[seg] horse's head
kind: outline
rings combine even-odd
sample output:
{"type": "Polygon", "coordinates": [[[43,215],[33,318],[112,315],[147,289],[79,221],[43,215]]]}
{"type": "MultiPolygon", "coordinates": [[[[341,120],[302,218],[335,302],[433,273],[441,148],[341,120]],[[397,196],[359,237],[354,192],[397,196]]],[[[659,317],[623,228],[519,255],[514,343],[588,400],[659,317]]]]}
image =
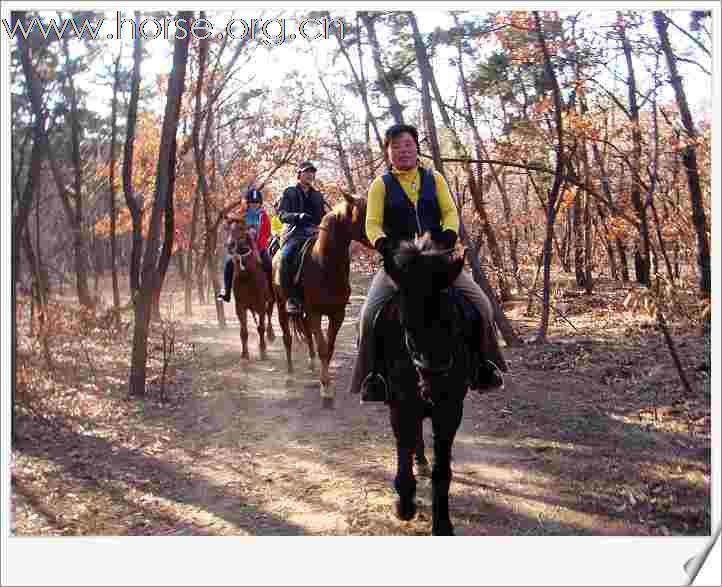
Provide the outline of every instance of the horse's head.
{"type": "Polygon", "coordinates": [[[455,320],[455,309],[450,297],[443,292],[455,281],[463,267],[463,258],[452,260],[449,250],[440,248],[426,235],[413,241],[402,242],[398,250],[386,264],[386,271],[399,288],[399,300],[400,320],[405,339],[406,348],[421,379],[422,394],[426,395],[434,378],[448,374],[454,367],[454,351],[458,344],[458,325],[455,320]]]}
{"type": "Polygon", "coordinates": [[[366,206],[367,202],[365,198],[355,197],[345,192],[341,192],[347,205],[346,212],[349,219],[351,231],[351,239],[360,243],[370,249],[374,249],[366,235],[365,229],[366,213],[366,206]]]}

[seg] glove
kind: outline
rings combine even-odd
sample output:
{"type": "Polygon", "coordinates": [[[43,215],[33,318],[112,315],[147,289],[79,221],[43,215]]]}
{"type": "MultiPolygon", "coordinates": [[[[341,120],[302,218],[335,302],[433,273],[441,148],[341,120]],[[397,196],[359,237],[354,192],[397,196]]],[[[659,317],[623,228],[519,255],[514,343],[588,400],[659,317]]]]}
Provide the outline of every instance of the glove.
{"type": "Polygon", "coordinates": [[[444,247],[450,249],[454,247],[456,243],[457,239],[457,233],[450,229],[445,229],[441,234],[439,238],[439,244],[444,247]]]}
{"type": "Polygon", "coordinates": [[[384,267],[386,268],[392,265],[393,261],[394,247],[392,241],[387,237],[380,237],[376,242],[374,246],[378,252],[382,255],[384,267]]]}
{"type": "Polygon", "coordinates": [[[298,214],[297,219],[298,222],[309,222],[311,218],[310,219],[310,214],[303,212],[298,214]]]}

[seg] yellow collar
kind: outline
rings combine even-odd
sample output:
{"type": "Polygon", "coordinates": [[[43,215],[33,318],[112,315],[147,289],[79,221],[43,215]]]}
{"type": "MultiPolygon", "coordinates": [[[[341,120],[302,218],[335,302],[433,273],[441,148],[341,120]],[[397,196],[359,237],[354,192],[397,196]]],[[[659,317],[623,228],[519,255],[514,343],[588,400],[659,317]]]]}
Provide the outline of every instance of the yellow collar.
{"type": "Polygon", "coordinates": [[[392,167],[391,171],[393,175],[394,175],[400,179],[407,180],[411,180],[414,175],[418,174],[419,165],[407,170],[402,170],[392,167]]]}

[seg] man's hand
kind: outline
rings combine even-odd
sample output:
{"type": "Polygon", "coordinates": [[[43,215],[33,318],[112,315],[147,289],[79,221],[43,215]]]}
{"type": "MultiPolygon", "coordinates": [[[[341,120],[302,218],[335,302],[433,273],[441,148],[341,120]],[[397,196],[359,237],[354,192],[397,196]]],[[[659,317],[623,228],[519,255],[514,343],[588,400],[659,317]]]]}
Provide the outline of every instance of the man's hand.
{"type": "Polygon", "coordinates": [[[439,244],[444,247],[451,249],[455,246],[457,239],[457,233],[450,229],[445,229],[441,234],[439,238],[439,244]]]}

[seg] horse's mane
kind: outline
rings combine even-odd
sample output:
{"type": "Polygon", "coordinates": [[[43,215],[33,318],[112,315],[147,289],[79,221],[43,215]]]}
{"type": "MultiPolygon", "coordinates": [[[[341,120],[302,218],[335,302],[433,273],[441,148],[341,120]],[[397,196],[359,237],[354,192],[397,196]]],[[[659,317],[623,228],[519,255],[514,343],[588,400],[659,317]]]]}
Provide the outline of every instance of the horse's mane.
{"type": "MultiPolygon", "coordinates": [[[[319,233],[319,244],[322,245],[324,241],[328,241],[335,242],[338,237],[337,232],[341,226],[349,226],[352,215],[351,205],[345,200],[341,200],[332,207],[330,211],[323,216],[320,225],[321,229],[319,233]]],[[[365,202],[365,198],[356,198],[358,203],[365,202]]]]}
{"type": "Polygon", "coordinates": [[[395,267],[392,271],[392,277],[399,287],[412,293],[425,292],[425,296],[449,286],[449,280],[452,275],[454,262],[449,254],[449,250],[435,242],[428,232],[412,240],[401,242],[394,256],[395,267]]]}

